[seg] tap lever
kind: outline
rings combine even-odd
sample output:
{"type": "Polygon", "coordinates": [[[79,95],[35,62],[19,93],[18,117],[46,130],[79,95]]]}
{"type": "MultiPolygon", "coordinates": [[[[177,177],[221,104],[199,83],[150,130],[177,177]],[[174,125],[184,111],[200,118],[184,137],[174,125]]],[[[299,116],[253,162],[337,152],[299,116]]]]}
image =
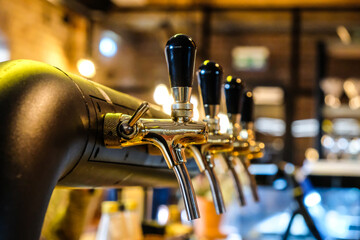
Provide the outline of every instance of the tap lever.
{"type": "Polygon", "coordinates": [[[193,80],[193,74],[195,62],[196,46],[194,41],[189,37],[185,35],[181,34],[177,34],[170,38],[166,45],[165,50],[166,59],[168,67],[169,76],[170,80],[171,91],[174,98],[175,102],[172,106],[172,111],[171,115],[173,119],[177,122],[190,122],[193,115],[193,106],[190,102],[191,93],[193,80]]]}
{"type": "Polygon", "coordinates": [[[148,102],[143,102],[134,113],[131,117],[129,121],[128,122],[129,127],[133,127],[138,120],[147,112],[150,107],[148,102]]]}
{"type": "Polygon", "coordinates": [[[171,88],[182,87],[192,87],[193,79],[193,74],[195,62],[196,46],[194,41],[189,37],[183,34],[176,34],[168,40],[165,49],[165,53],[169,71],[170,81],[171,88]]]}
{"type": "Polygon", "coordinates": [[[229,132],[234,138],[238,138],[241,129],[240,126],[240,119],[241,107],[242,93],[244,88],[244,84],[242,80],[239,78],[228,76],[224,85],[225,90],[225,94],[226,104],[228,115],[231,125],[229,132]]]}
{"type": "Polygon", "coordinates": [[[246,123],[251,122],[253,122],[253,104],[254,106],[253,97],[253,93],[250,91],[246,91],[243,95],[242,102],[241,121],[242,122],[246,123]]]}
{"type": "Polygon", "coordinates": [[[221,84],[223,71],[221,66],[217,63],[207,60],[205,60],[197,72],[198,81],[200,86],[203,103],[204,105],[205,115],[210,118],[215,118],[219,111],[220,100],[221,92],[221,84]]]}
{"type": "Polygon", "coordinates": [[[241,103],[242,93],[244,88],[244,84],[242,80],[239,78],[228,76],[226,80],[226,82],[224,86],[225,88],[225,92],[226,104],[228,113],[236,115],[237,114],[241,113],[241,103]]]}
{"type": "Polygon", "coordinates": [[[143,102],[137,109],[128,121],[125,121],[120,124],[118,130],[121,136],[122,136],[126,139],[132,138],[136,133],[136,128],[134,127],[135,125],[142,116],[147,112],[150,107],[148,102],[143,102]]]}

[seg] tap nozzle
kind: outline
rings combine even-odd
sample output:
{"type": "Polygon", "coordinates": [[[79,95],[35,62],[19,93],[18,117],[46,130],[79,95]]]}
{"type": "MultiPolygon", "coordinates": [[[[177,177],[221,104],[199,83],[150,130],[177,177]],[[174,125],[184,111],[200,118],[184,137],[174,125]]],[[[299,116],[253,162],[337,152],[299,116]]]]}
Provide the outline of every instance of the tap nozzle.
{"type": "Polygon", "coordinates": [[[235,169],[236,162],[235,161],[235,157],[230,154],[226,154],[226,156],[225,157],[228,168],[229,169],[232,176],[235,187],[241,207],[246,205],[245,195],[244,194],[242,185],[239,177],[235,169]]]}
{"type": "Polygon", "coordinates": [[[190,145],[189,148],[195,160],[200,172],[205,174],[209,182],[213,200],[215,208],[217,214],[221,214],[225,212],[226,210],[220,185],[219,181],[213,169],[215,165],[214,166],[213,158],[210,153],[205,153],[205,154],[201,152],[200,151],[197,146],[193,145],[190,145]]]}

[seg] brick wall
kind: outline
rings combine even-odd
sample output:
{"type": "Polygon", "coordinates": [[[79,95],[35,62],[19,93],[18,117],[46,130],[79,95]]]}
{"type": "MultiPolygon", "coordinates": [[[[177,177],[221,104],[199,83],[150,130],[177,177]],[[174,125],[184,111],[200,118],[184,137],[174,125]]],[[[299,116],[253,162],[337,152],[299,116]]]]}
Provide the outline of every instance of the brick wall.
{"type": "Polygon", "coordinates": [[[86,44],[86,27],[87,23],[86,19],[70,11],[59,6],[55,6],[47,1],[43,0],[0,0],[0,31],[4,37],[10,50],[11,55],[11,59],[31,59],[45,62],[65,70],[71,71],[76,73],[76,61],[84,56],[86,44]]]}

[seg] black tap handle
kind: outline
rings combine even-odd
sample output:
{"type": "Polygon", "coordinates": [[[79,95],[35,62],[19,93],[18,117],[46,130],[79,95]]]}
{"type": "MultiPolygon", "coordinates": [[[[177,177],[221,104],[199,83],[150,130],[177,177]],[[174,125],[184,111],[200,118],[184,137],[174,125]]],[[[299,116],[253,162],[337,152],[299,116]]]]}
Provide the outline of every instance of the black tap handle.
{"type": "Polygon", "coordinates": [[[171,88],[176,87],[192,87],[196,48],[195,42],[189,37],[185,35],[181,34],[177,34],[169,39],[165,47],[165,51],[166,59],[168,66],[170,81],[171,88]]]}
{"type": "Polygon", "coordinates": [[[204,105],[219,105],[220,103],[221,89],[222,77],[223,71],[221,66],[217,63],[207,60],[199,67],[199,69],[197,73],[198,81],[201,89],[201,93],[204,105]]]}
{"type": "Polygon", "coordinates": [[[226,100],[227,112],[231,114],[236,114],[241,113],[241,105],[242,93],[244,88],[244,84],[242,80],[239,78],[228,76],[225,83],[224,88],[225,86],[225,96],[226,100]]]}
{"type": "Polygon", "coordinates": [[[253,122],[253,110],[254,106],[253,97],[253,93],[250,91],[245,91],[243,95],[242,104],[241,118],[241,122],[253,122]]]}

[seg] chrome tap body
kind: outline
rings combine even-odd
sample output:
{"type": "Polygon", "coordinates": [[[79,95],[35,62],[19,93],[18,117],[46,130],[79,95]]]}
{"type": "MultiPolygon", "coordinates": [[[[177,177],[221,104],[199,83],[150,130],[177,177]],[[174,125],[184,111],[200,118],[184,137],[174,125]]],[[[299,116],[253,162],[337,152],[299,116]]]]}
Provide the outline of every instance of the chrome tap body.
{"type": "Polygon", "coordinates": [[[133,116],[118,113],[114,114],[106,114],[104,118],[104,141],[106,146],[110,148],[119,148],[137,145],[148,144],[156,146],[161,152],[169,168],[173,170],[178,182],[180,190],[182,194],[187,215],[189,220],[195,219],[200,217],[195,195],[189,174],[185,165],[186,161],[185,148],[192,144],[202,144],[206,142],[208,132],[206,123],[191,120],[193,113],[193,106],[190,102],[192,79],[195,58],[196,46],[192,39],[185,35],[177,34],[168,41],[165,48],[165,53],[169,72],[171,89],[175,102],[172,107],[171,119],[150,119],[140,118],[144,111],[146,103],[142,104],[133,116]],[[132,120],[137,118],[137,121],[132,120]]]}
{"type": "Polygon", "coordinates": [[[161,152],[169,168],[173,170],[177,178],[179,185],[185,204],[189,219],[195,219],[199,217],[194,191],[191,182],[189,174],[185,166],[186,161],[185,152],[185,148],[191,144],[201,144],[206,142],[207,129],[205,124],[198,122],[191,121],[182,123],[176,122],[171,119],[152,119],[140,118],[134,126],[134,132],[128,137],[122,130],[122,125],[130,120],[131,116],[129,115],[117,113],[110,113],[105,115],[104,120],[104,142],[107,148],[120,148],[146,144],[150,144],[156,146],[161,152]]]}
{"type": "Polygon", "coordinates": [[[221,88],[222,72],[221,66],[217,63],[206,60],[200,67],[197,73],[201,95],[203,101],[206,118],[202,120],[208,125],[209,133],[207,143],[203,144],[199,146],[200,150],[196,146],[191,146],[190,148],[200,171],[204,172],[209,182],[214,203],[217,214],[225,213],[225,206],[219,181],[215,173],[214,168],[215,168],[214,157],[217,153],[227,152],[232,150],[232,145],[230,136],[226,134],[224,135],[219,133],[220,126],[219,125],[219,119],[217,115],[219,111],[221,88]]]}

